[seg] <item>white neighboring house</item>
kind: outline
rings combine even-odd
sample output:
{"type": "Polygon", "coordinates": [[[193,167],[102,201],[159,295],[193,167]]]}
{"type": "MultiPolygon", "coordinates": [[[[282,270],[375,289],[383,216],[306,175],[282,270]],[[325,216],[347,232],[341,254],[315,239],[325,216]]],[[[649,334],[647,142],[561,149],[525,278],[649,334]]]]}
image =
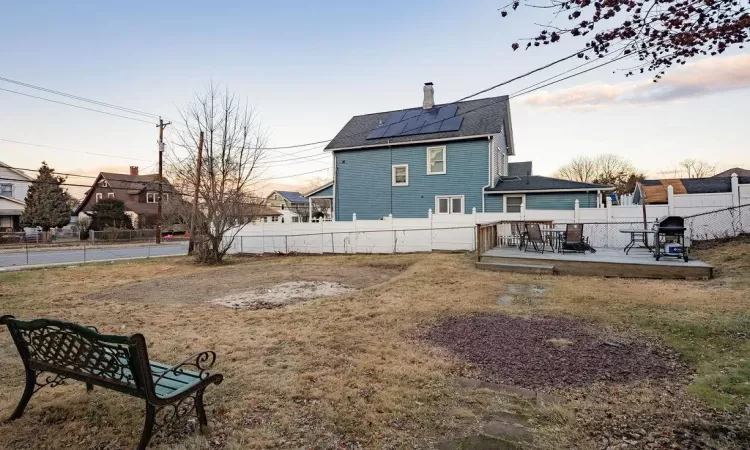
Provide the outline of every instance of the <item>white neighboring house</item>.
{"type": "Polygon", "coordinates": [[[25,209],[25,198],[29,188],[33,179],[21,171],[14,169],[0,161],[0,231],[19,231],[23,229],[20,226],[20,218],[25,209]]]}
{"type": "Polygon", "coordinates": [[[299,192],[295,191],[274,191],[266,197],[265,205],[281,213],[281,217],[272,217],[273,221],[279,221],[283,223],[307,222],[309,219],[309,200],[299,192]]]}

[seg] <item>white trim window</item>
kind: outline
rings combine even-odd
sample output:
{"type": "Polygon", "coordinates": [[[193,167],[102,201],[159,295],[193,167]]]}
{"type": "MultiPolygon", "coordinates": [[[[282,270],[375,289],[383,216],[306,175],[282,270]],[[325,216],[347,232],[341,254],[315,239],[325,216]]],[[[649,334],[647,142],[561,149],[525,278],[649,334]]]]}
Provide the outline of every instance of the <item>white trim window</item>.
{"type": "Polygon", "coordinates": [[[520,213],[522,208],[525,204],[525,194],[521,194],[517,195],[503,195],[503,211],[507,213],[520,213]]]}
{"type": "Polygon", "coordinates": [[[408,186],[408,164],[398,164],[392,166],[392,186],[408,186]]]}
{"type": "Polygon", "coordinates": [[[446,146],[442,146],[438,147],[427,147],[426,151],[427,159],[427,175],[441,174],[445,174],[447,166],[446,155],[447,155],[446,146]]]}
{"type": "Polygon", "coordinates": [[[148,192],[146,195],[146,203],[157,203],[157,198],[158,194],[155,192],[148,192]]]}
{"type": "Polygon", "coordinates": [[[101,183],[101,186],[106,188],[110,186],[107,180],[105,179],[103,179],[101,183]]]}
{"type": "Polygon", "coordinates": [[[464,196],[463,195],[459,196],[435,196],[435,208],[436,214],[464,214],[464,196]]]}
{"type": "Polygon", "coordinates": [[[114,199],[115,197],[115,193],[111,192],[107,194],[107,198],[110,199],[114,199]]]}
{"type": "Polygon", "coordinates": [[[0,185],[0,195],[12,198],[13,196],[13,184],[5,183],[1,184],[0,185]]]}
{"type": "Polygon", "coordinates": [[[95,203],[99,203],[102,199],[103,195],[102,193],[96,193],[95,196],[95,203]]]}

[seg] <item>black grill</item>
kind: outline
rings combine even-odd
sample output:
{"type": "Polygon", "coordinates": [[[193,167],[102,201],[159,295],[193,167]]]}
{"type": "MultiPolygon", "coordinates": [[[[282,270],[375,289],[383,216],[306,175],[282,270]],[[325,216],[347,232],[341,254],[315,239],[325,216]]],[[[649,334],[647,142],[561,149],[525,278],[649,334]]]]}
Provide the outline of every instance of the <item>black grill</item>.
{"type": "Polygon", "coordinates": [[[657,261],[663,256],[670,256],[679,258],[683,258],[686,263],[688,260],[688,250],[684,238],[686,229],[684,218],[677,216],[667,216],[657,220],[654,225],[655,241],[654,255],[657,261]],[[666,251],[667,245],[679,245],[679,251],[666,251]]]}

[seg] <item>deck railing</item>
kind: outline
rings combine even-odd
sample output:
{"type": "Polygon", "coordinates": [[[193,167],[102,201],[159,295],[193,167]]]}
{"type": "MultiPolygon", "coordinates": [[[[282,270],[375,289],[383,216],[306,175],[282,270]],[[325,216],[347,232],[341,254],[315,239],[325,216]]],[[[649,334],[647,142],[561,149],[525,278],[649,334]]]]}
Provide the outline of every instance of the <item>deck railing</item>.
{"type": "Polygon", "coordinates": [[[477,253],[477,261],[481,261],[481,255],[490,249],[495,248],[498,244],[498,226],[500,222],[490,222],[492,223],[476,224],[476,231],[477,253]]]}

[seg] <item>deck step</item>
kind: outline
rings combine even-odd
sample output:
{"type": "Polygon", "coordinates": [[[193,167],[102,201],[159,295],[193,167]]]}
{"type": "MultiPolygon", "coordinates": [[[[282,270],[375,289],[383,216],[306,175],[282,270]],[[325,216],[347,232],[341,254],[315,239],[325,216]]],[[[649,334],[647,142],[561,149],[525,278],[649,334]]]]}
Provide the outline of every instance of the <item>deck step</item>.
{"type": "Polygon", "coordinates": [[[478,262],[474,264],[479,269],[518,273],[539,274],[547,274],[552,275],[554,272],[554,265],[548,265],[527,264],[513,263],[484,262],[478,262]]]}

